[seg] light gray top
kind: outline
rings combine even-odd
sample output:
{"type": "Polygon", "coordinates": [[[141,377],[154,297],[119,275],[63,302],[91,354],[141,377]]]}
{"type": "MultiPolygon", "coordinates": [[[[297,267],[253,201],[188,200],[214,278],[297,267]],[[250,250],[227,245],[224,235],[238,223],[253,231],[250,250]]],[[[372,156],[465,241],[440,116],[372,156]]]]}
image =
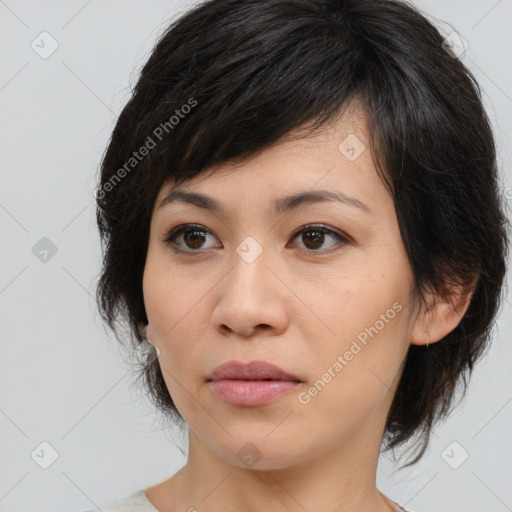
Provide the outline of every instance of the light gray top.
{"type": "MultiPolygon", "coordinates": [[[[106,508],[102,508],[103,512],[159,512],[151,503],[147,498],[143,489],[132,494],[123,500],[113,504],[106,508]]],[[[400,512],[413,512],[401,507],[398,503],[394,502],[399,507],[400,512]]],[[[84,511],[87,512],[95,512],[94,510],[84,511]]]]}
{"type": "MultiPolygon", "coordinates": [[[[147,498],[143,489],[130,495],[121,501],[114,503],[107,507],[102,508],[102,512],[159,512],[151,503],[147,498]]],[[[98,512],[95,510],[89,510],[83,512],[98,512]]]]}

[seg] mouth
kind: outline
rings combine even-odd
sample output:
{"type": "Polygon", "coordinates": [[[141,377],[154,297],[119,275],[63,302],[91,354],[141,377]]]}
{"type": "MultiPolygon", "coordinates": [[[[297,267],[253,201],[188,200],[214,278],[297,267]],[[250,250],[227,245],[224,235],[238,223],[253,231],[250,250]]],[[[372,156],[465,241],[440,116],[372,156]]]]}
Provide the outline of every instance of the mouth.
{"type": "Polygon", "coordinates": [[[252,361],[248,363],[243,363],[235,361],[228,361],[214,369],[208,380],[213,381],[227,379],[231,380],[264,381],[281,381],[302,382],[297,376],[285,371],[279,367],[270,363],[263,361],[252,361]]]}
{"type": "Polygon", "coordinates": [[[249,407],[259,406],[269,403],[278,397],[295,389],[303,383],[298,377],[270,363],[262,361],[253,361],[247,364],[231,361],[219,366],[213,371],[207,381],[219,398],[233,405],[249,407]]]}

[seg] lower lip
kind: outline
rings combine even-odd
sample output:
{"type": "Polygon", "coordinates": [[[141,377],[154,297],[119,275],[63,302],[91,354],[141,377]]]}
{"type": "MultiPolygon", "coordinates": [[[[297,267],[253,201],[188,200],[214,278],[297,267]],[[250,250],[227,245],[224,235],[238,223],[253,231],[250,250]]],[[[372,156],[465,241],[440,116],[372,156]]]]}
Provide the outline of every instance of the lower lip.
{"type": "Polygon", "coordinates": [[[257,406],[267,404],[277,397],[294,389],[300,384],[300,382],[275,380],[274,381],[240,380],[221,379],[216,381],[209,381],[214,390],[221,399],[233,405],[246,406],[257,406]]]}

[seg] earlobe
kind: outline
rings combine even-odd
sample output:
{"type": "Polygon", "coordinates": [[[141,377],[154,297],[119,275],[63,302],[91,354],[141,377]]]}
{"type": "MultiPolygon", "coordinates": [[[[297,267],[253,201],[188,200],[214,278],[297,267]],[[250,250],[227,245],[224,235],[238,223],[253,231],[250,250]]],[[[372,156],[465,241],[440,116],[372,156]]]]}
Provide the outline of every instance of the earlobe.
{"type": "Polygon", "coordinates": [[[150,322],[144,327],[146,339],[152,340],[152,336],[153,336],[152,330],[150,322]]]}
{"type": "Polygon", "coordinates": [[[410,343],[414,345],[429,345],[432,341],[430,330],[431,314],[432,306],[430,302],[422,305],[419,312],[416,317],[413,327],[410,334],[410,343]]]}
{"type": "Polygon", "coordinates": [[[148,322],[143,328],[144,336],[150,341],[152,340],[153,332],[151,326],[151,322],[148,322]]]}
{"type": "Polygon", "coordinates": [[[427,304],[423,306],[418,314],[411,332],[410,341],[414,345],[428,345],[439,341],[451,332],[457,327],[468,308],[474,291],[474,287],[469,291],[462,291],[459,287],[449,296],[444,298],[439,295],[433,293],[428,295],[427,304]]]}

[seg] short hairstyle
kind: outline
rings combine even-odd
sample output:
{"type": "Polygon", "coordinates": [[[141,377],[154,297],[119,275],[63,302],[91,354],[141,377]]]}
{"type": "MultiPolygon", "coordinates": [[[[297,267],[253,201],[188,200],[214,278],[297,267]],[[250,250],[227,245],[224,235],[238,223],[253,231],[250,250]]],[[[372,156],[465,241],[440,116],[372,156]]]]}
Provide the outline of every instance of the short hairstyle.
{"type": "MultiPolygon", "coordinates": [[[[457,327],[441,340],[427,347],[411,345],[388,416],[384,436],[386,451],[415,438],[416,457],[406,466],[416,463],[424,454],[434,423],[447,416],[461,382],[465,393],[475,362],[485,353],[500,304],[508,251],[507,223],[497,169],[495,141],[476,78],[444,43],[444,38],[428,18],[406,2],[395,0],[211,0],[201,3],[171,23],[155,45],[116,124],[102,159],[96,194],[97,218],[103,254],[103,263],[96,292],[101,316],[120,342],[118,326],[127,322],[131,348],[136,348],[145,338],[146,313],[143,298],[142,281],[148,246],[151,215],[158,192],[169,179],[181,184],[222,163],[239,162],[258,154],[297,129],[314,130],[336,119],[352,100],[357,100],[366,115],[377,172],[393,199],[403,242],[413,271],[415,289],[423,301],[425,289],[448,295],[453,285],[467,291],[476,282],[470,305],[457,327]]],[[[182,420],[169,393],[157,358],[142,370],[152,403],[169,418],[182,420]]]]}

